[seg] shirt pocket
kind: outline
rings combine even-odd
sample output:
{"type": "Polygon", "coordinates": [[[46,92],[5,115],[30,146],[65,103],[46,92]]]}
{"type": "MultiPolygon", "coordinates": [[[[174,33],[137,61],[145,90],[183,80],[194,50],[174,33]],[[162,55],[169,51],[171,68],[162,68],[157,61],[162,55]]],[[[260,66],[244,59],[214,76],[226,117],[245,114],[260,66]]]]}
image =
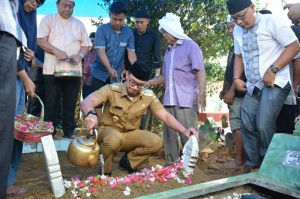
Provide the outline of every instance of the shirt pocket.
{"type": "Polygon", "coordinates": [[[184,53],[182,54],[180,54],[174,55],[176,61],[172,63],[174,63],[174,68],[176,69],[183,70],[187,70],[183,68],[187,66],[190,67],[190,60],[188,56],[184,53]]]}
{"type": "Polygon", "coordinates": [[[120,45],[118,46],[123,47],[125,47],[129,44],[126,42],[120,42],[120,45]]]}
{"type": "Polygon", "coordinates": [[[122,107],[114,106],[115,107],[110,107],[110,110],[109,110],[112,115],[119,116],[123,116],[124,112],[124,111],[122,107]]]}
{"type": "Polygon", "coordinates": [[[141,110],[136,112],[136,117],[139,118],[143,116],[144,115],[146,115],[147,111],[147,109],[143,110],[141,110]]]}
{"type": "Polygon", "coordinates": [[[124,53],[127,46],[127,43],[125,42],[120,42],[119,47],[118,49],[120,53],[124,53]]]}
{"type": "Polygon", "coordinates": [[[133,124],[131,125],[137,128],[140,126],[141,122],[142,116],[145,115],[147,110],[139,110],[141,111],[137,111],[134,115],[133,113],[130,119],[130,123],[133,124]]]}

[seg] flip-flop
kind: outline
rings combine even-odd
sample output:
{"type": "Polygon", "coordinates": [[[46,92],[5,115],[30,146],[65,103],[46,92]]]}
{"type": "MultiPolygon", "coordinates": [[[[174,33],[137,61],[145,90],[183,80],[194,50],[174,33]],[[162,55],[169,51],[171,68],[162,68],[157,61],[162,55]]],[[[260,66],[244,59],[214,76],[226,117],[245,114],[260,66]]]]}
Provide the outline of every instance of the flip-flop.
{"type": "Polygon", "coordinates": [[[20,196],[26,193],[28,191],[24,188],[21,188],[17,186],[13,185],[12,185],[7,188],[7,192],[6,193],[7,197],[20,196]]]}

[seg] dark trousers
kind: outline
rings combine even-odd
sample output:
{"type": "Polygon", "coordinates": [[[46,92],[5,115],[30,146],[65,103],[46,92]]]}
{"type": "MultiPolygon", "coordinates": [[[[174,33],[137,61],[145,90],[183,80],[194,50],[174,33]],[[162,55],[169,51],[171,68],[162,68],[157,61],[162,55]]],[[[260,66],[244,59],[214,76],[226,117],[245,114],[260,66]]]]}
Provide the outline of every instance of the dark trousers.
{"type": "Polygon", "coordinates": [[[76,103],[80,86],[81,81],[80,77],[64,78],[56,78],[52,75],[44,75],[45,95],[45,121],[52,121],[56,127],[57,110],[58,111],[60,93],[62,98],[62,113],[63,131],[65,136],[72,135],[76,126],[74,118],[75,112],[76,103]]]}
{"type": "Polygon", "coordinates": [[[297,105],[283,105],[283,106],[277,118],[276,127],[277,125],[277,132],[280,133],[284,133],[293,134],[295,124],[294,123],[295,117],[296,117],[298,112],[298,108],[297,105]]]}
{"type": "Polygon", "coordinates": [[[1,136],[0,143],[1,148],[0,153],[0,199],[6,198],[7,182],[8,174],[12,152],[13,142],[14,138],[13,134],[15,109],[16,101],[16,83],[17,71],[16,50],[17,46],[15,38],[9,34],[4,32],[0,32],[0,138],[1,136]]]}

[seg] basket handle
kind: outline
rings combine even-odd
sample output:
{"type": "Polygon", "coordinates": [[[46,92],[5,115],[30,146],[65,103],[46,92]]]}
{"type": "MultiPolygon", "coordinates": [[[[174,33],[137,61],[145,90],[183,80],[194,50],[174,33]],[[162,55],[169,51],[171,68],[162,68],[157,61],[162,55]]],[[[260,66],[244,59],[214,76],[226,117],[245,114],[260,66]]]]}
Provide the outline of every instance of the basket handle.
{"type": "MultiPolygon", "coordinates": [[[[42,101],[38,95],[34,94],[35,98],[37,98],[41,105],[40,122],[39,120],[40,125],[39,123],[39,127],[38,131],[41,131],[43,126],[44,116],[44,105],[42,101]]],[[[24,115],[27,115],[28,105],[29,107],[29,101],[31,100],[27,100],[24,112],[24,115]]]]}

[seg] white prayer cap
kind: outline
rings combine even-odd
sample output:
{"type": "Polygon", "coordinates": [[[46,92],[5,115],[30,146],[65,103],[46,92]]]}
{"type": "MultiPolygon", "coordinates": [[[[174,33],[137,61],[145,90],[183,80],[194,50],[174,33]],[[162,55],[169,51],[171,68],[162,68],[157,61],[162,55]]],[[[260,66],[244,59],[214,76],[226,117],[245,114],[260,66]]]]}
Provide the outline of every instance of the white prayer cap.
{"type": "Polygon", "coordinates": [[[180,21],[180,17],[172,13],[166,13],[166,16],[165,16],[161,19],[157,22],[159,22],[159,26],[158,30],[160,31],[163,29],[170,34],[176,38],[181,39],[190,39],[185,33],[184,35],[184,30],[182,29],[180,21]]]}

